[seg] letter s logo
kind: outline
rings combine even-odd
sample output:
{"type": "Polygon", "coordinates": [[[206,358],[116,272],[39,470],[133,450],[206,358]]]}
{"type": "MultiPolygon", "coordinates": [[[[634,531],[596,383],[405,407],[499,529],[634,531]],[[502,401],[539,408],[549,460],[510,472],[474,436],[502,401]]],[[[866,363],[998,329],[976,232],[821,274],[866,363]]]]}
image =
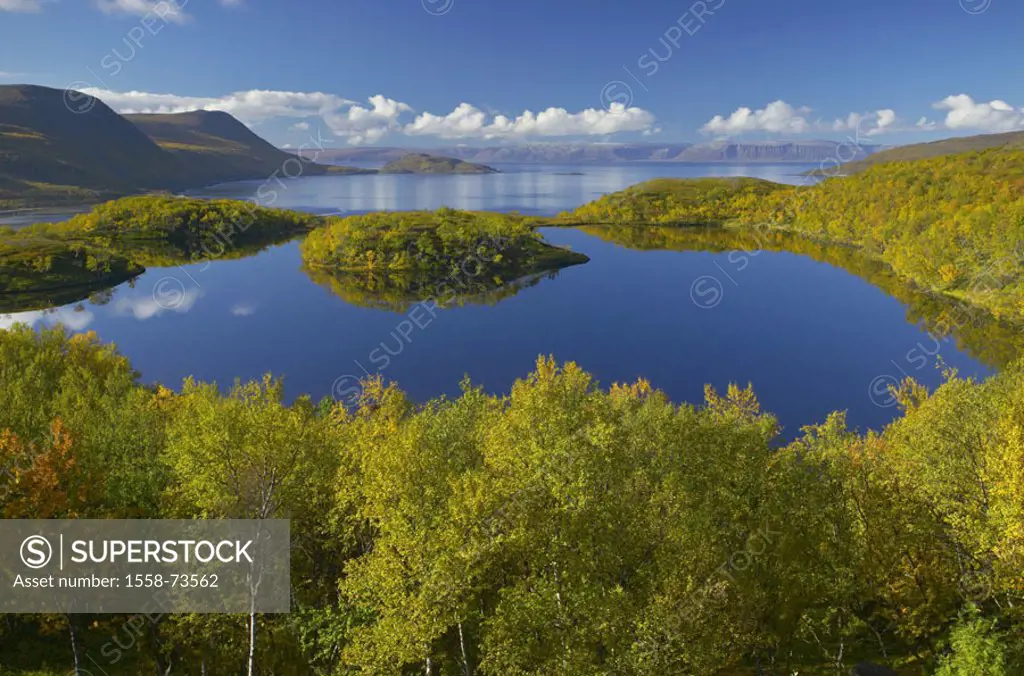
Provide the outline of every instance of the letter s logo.
{"type": "Polygon", "coordinates": [[[22,544],[20,550],[20,555],[23,562],[26,566],[32,569],[39,569],[45,567],[50,561],[52,557],[52,547],[47,539],[39,535],[33,535],[25,539],[22,544]]]}

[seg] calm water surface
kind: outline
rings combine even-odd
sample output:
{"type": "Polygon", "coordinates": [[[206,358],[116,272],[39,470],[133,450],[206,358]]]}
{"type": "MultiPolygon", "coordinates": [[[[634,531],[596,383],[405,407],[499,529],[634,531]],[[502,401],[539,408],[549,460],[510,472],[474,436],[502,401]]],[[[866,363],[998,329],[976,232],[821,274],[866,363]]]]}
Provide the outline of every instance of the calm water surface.
{"type": "MultiPolygon", "coordinates": [[[[288,396],[343,394],[355,378],[377,371],[399,383],[416,400],[456,393],[465,374],[492,392],[506,392],[515,379],[529,373],[538,354],[577,362],[604,385],[644,377],[677,401],[701,402],[704,384],[752,383],[763,407],[779,416],[788,438],[835,410],[847,410],[853,426],[878,427],[897,414],[885,386],[907,373],[932,386],[940,381],[939,358],[965,375],[984,377],[991,369],[948,340],[937,345],[924,329],[907,319],[907,307],[868,282],[841,269],[799,255],[765,251],[752,255],[691,251],[645,251],[628,249],[575,229],[545,229],[546,240],[587,254],[592,261],[563,271],[495,304],[458,307],[431,314],[417,310],[418,326],[406,313],[352,305],[312,281],[302,270],[297,241],[276,247],[250,258],[151,270],[104,298],[45,311],[0,315],[0,328],[20,320],[37,326],[62,323],[73,331],[95,330],[104,341],[115,341],[147,381],[177,386],[186,374],[226,385],[270,372],[284,377],[288,396]]],[[[670,175],[752,175],[798,183],[802,167],[644,164],[601,167],[527,167],[492,176],[375,176],[302,178],[287,183],[274,206],[329,212],[452,207],[551,214],[652,177],[670,175]],[[563,171],[583,171],[583,176],[556,175],[563,171]]],[[[201,194],[240,198],[252,195],[260,182],[245,182],[208,189],[201,194]]]]}

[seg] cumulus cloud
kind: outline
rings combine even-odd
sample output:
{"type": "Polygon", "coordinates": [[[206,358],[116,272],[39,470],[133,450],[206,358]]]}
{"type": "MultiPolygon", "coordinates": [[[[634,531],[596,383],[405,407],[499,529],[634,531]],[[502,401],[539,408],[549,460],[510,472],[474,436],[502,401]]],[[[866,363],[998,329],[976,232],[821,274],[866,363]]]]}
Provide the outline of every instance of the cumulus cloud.
{"type": "Polygon", "coordinates": [[[228,112],[247,124],[251,124],[275,117],[300,118],[328,114],[354,102],[335,95],[318,92],[296,92],[265,90],[255,90],[235,92],[221,97],[197,97],[136,91],[118,92],[96,88],[84,88],[82,92],[99,99],[120,113],[176,113],[197,110],[216,110],[228,112]]]}
{"type": "Polygon", "coordinates": [[[563,108],[549,108],[537,113],[528,110],[513,119],[501,114],[491,117],[479,109],[467,103],[462,103],[444,117],[424,112],[404,128],[404,133],[411,135],[430,135],[448,139],[461,138],[475,138],[490,139],[497,138],[608,135],[623,132],[643,132],[653,129],[655,117],[647,111],[636,107],[627,108],[620,103],[612,104],[608,110],[588,109],[573,114],[563,108]]]}
{"type": "Polygon", "coordinates": [[[809,131],[812,127],[806,116],[812,110],[806,107],[796,108],[780,99],[769,104],[765,108],[756,110],[745,107],[740,107],[727,117],[716,115],[701,128],[703,133],[725,135],[758,131],[778,133],[792,133],[797,134],[809,131]]]}
{"type": "MultiPolygon", "coordinates": [[[[654,116],[646,110],[614,103],[608,110],[587,109],[574,113],[562,108],[552,107],[537,113],[528,110],[515,117],[487,113],[468,103],[461,103],[450,113],[441,115],[425,112],[413,117],[414,109],[408,104],[379,94],[370,97],[365,104],[331,94],[258,90],[237,92],[221,97],[197,97],[135,91],[118,92],[88,87],[83,92],[100,99],[121,113],[174,113],[200,109],[226,111],[248,125],[274,118],[321,118],[333,133],[354,145],[374,143],[392,133],[453,139],[477,138],[481,139],[574,136],[602,136],[625,132],[657,133],[654,116]]],[[[290,126],[289,130],[307,130],[310,125],[304,120],[290,126]]]]}
{"type": "Polygon", "coordinates": [[[376,142],[392,131],[400,127],[399,118],[402,113],[412,112],[412,108],[407,104],[379,95],[369,97],[370,108],[356,104],[350,105],[344,110],[321,114],[322,118],[335,134],[347,138],[350,144],[357,145],[376,142]]]}
{"type": "MultiPolygon", "coordinates": [[[[859,138],[894,133],[927,132],[936,130],[941,125],[922,116],[915,124],[904,120],[891,108],[878,109],[872,112],[853,112],[830,123],[808,117],[812,109],[805,107],[797,108],[781,100],[777,100],[758,110],[741,107],[728,116],[716,115],[700,129],[705,134],[729,135],[750,132],[801,134],[825,131],[855,133],[859,138]]],[[[1002,101],[975,103],[968,95],[949,96],[935,104],[933,108],[949,110],[944,125],[951,129],[974,129],[984,131],[1006,131],[1024,127],[1024,109],[1018,110],[1002,101]]]]}
{"type": "Polygon", "coordinates": [[[895,111],[891,109],[883,109],[870,113],[851,113],[844,119],[837,119],[832,126],[833,131],[846,131],[855,132],[859,135],[870,136],[899,131],[907,131],[908,129],[900,124],[895,111]]]}
{"type": "Polygon", "coordinates": [[[96,0],[95,5],[100,11],[110,14],[125,14],[143,17],[152,16],[158,17],[166,21],[177,23],[185,23],[191,20],[191,16],[186,13],[183,8],[188,0],[96,0]]]}
{"type": "Polygon", "coordinates": [[[944,121],[945,127],[956,130],[972,130],[984,132],[1006,132],[1024,128],[1024,108],[1018,109],[1001,100],[995,100],[987,102],[976,102],[968,94],[950,95],[932,106],[936,109],[948,111],[944,121]]]}

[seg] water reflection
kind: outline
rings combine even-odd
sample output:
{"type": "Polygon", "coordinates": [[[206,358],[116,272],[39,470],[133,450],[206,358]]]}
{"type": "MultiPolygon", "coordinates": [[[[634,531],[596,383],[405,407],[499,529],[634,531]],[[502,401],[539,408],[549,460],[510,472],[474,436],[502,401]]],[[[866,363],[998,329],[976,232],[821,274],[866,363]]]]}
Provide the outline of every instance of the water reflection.
{"type": "Polygon", "coordinates": [[[86,330],[95,318],[94,312],[81,305],[70,307],[65,307],[42,310],[6,313],[0,313],[0,330],[6,330],[17,324],[23,324],[33,327],[40,325],[51,327],[59,324],[74,332],[80,332],[86,330]]]}
{"type": "MultiPolygon", "coordinates": [[[[318,213],[357,213],[373,211],[435,209],[445,206],[459,209],[513,211],[536,215],[550,215],[573,208],[603,195],[655,177],[734,176],[754,176],[785,183],[805,182],[798,174],[811,165],[761,165],[689,164],[639,162],[605,165],[495,165],[502,173],[471,175],[422,175],[396,174],[304,177],[278,185],[272,203],[264,201],[262,205],[306,210],[318,213]]],[[[242,181],[190,191],[195,196],[244,199],[253,198],[264,181],[242,181]]]]}
{"type": "MultiPolygon", "coordinates": [[[[865,280],[906,305],[906,318],[909,323],[922,326],[937,339],[954,338],[958,347],[984,363],[996,367],[1003,366],[1024,354],[1024,326],[993,318],[987,311],[944,295],[922,291],[896,275],[888,265],[867,257],[853,248],[826,244],[776,230],[751,230],[699,227],[657,227],[639,225],[635,226],[589,226],[580,229],[604,240],[633,249],[647,250],[700,251],[720,253],[733,252],[727,260],[738,265],[745,265],[761,251],[782,251],[796,253],[844,270],[865,280]]],[[[723,280],[729,277],[729,269],[722,269],[723,280]]]]}

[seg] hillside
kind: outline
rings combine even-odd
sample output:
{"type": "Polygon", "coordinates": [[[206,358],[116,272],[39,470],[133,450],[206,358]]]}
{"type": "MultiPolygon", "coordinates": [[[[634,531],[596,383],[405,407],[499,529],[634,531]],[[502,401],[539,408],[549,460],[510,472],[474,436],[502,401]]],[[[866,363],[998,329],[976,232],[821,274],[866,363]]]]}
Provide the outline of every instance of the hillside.
{"type": "MultiPolygon", "coordinates": [[[[294,156],[275,147],[254,133],[242,123],[226,112],[201,110],[174,114],[133,114],[123,116],[145,133],[163,149],[173,155],[193,182],[197,185],[266,176],[281,168],[283,164],[294,156]]],[[[326,173],[363,173],[363,171],[346,167],[328,167],[316,164],[306,164],[304,168],[304,175],[318,175],[326,173]]]]}
{"type": "Polygon", "coordinates": [[[651,223],[681,225],[721,225],[735,216],[735,201],[742,197],[760,201],[779,191],[789,191],[788,186],[756,178],[695,178],[691,179],[654,179],[602,197],[580,207],[568,214],[563,214],[563,218],[589,224],[613,224],[651,223]]]}
{"type": "Polygon", "coordinates": [[[133,124],[98,100],[91,107],[83,105],[84,112],[73,112],[65,105],[64,94],[61,90],[28,85],[0,86],[0,201],[28,201],[52,203],[95,200],[112,195],[172,185],[177,174],[174,160],[133,124]]]}
{"type": "Polygon", "coordinates": [[[830,179],[811,187],[782,186],[747,178],[730,186],[721,179],[661,179],[605,196],[564,216],[566,222],[668,225],[724,225],[749,228],[774,227],[822,242],[849,246],[888,265],[898,275],[922,289],[951,296],[987,310],[997,317],[1024,323],[1024,274],[1021,269],[1019,244],[1024,238],[1024,149],[1004,147],[906,162],[891,162],[877,165],[853,176],[830,179]]]}
{"type": "MultiPolygon", "coordinates": [[[[30,85],[0,86],[0,208],[96,202],[112,197],[155,190],[182,190],[217,182],[268,177],[295,156],[276,149],[226,112],[200,111],[162,115],[119,115],[98,99],[71,98],[62,90],[30,85]]],[[[303,165],[303,175],[331,173],[364,173],[364,170],[310,163],[303,165]]]]}
{"type": "Polygon", "coordinates": [[[1024,131],[995,134],[989,134],[947,139],[931,142],[898,147],[875,153],[866,158],[843,165],[843,171],[846,175],[857,173],[878,164],[905,161],[911,161],[1000,147],[1015,148],[1024,148],[1024,131]]]}
{"type": "Polygon", "coordinates": [[[402,173],[421,174],[476,174],[497,173],[497,170],[487,166],[453,158],[420,153],[410,153],[388,163],[379,169],[379,173],[390,174],[402,173]]]}

